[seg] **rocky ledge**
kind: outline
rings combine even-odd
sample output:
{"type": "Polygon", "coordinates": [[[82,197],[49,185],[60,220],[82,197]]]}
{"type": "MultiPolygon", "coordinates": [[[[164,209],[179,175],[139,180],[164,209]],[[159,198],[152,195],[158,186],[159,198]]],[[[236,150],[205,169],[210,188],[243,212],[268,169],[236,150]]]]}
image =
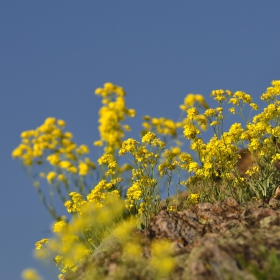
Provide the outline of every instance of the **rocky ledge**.
{"type": "MultiPolygon", "coordinates": [[[[169,212],[164,210],[152,217],[149,227],[144,230],[134,230],[135,237],[140,238],[143,248],[143,260],[150,257],[149,244],[156,239],[167,239],[171,241],[174,247],[174,256],[176,263],[176,270],[164,279],[205,280],[241,279],[250,280],[260,279],[273,280],[280,280],[280,201],[273,198],[266,204],[260,201],[240,206],[233,198],[228,198],[223,201],[215,203],[201,203],[190,209],[179,212],[169,212]]],[[[75,274],[67,276],[64,280],[77,279],[96,279],[90,271],[98,271],[98,278],[103,279],[136,279],[143,280],[154,279],[152,273],[144,267],[140,257],[131,268],[123,260],[122,247],[116,238],[109,236],[100,245],[86,263],[81,266],[75,274]]]]}

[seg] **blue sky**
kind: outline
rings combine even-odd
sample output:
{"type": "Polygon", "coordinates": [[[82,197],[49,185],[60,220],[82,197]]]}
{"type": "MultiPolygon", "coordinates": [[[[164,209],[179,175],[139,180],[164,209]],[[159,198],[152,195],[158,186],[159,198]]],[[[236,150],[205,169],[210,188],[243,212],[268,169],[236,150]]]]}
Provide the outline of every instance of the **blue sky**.
{"type": "Polygon", "coordinates": [[[9,280],[20,279],[20,272],[27,267],[33,267],[39,270],[46,279],[56,279],[57,270],[44,267],[32,257],[35,242],[46,236],[45,231],[49,230],[52,220],[41,203],[30,181],[18,163],[11,158],[11,152],[20,142],[20,133],[25,130],[37,128],[49,116],[64,119],[67,124],[67,129],[73,133],[75,141],[80,144],[87,144],[91,149],[91,158],[96,159],[98,153],[92,145],[93,141],[98,140],[98,111],[101,105],[100,99],[93,94],[94,90],[109,81],[123,87],[127,93],[127,107],[136,109],[137,117],[131,122],[133,129],[131,136],[137,138],[141,127],[141,117],[147,115],[177,119],[180,113],[178,107],[188,93],[201,93],[212,104],[209,96],[213,89],[242,90],[250,94],[259,104],[259,96],[269,87],[272,80],[280,79],[280,70],[279,1],[155,1],[151,0],[147,1],[33,1],[0,1],[0,52],[1,136],[0,141],[1,169],[1,232],[0,245],[1,249],[0,278],[9,280]]]}

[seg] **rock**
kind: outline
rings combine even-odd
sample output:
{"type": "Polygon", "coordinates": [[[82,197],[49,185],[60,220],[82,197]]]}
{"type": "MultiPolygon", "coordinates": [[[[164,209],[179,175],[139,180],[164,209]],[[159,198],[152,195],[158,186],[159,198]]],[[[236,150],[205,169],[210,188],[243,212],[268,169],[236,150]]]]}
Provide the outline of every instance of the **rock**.
{"type": "Polygon", "coordinates": [[[77,273],[65,278],[65,280],[75,279],[95,279],[86,277],[95,266],[101,266],[99,279],[154,279],[152,275],[144,266],[144,260],[150,257],[149,245],[153,240],[168,239],[173,244],[174,250],[173,256],[176,263],[176,269],[166,279],[175,280],[210,280],[243,279],[247,280],[266,279],[275,280],[280,278],[279,268],[280,264],[280,213],[279,200],[271,199],[268,204],[253,203],[245,205],[240,205],[233,198],[228,198],[223,201],[215,203],[200,203],[193,208],[179,212],[170,212],[163,210],[151,218],[150,225],[144,230],[136,229],[134,234],[142,240],[143,252],[143,259],[139,258],[132,270],[125,267],[122,262],[123,254],[122,249],[118,241],[110,236],[104,240],[87,262],[77,273]],[[114,271],[121,271],[122,278],[115,278],[114,271]]]}

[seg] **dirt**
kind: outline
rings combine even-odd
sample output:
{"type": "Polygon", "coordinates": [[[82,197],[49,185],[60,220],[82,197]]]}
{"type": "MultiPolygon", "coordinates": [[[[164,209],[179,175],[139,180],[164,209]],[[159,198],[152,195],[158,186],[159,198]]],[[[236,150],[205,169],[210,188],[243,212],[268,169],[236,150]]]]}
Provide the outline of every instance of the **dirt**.
{"type": "Polygon", "coordinates": [[[169,212],[164,210],[153,216],[148,227],[143,230],[135,229],[134,235],[141,240],[143,251],[142,257],[129,264],[123,261],[124,257],[120,243],[115,237],[110,236],[104,240],[87,262],[80,267],[77,272],[64,278],[65,280],[76,279],[131,279],[147,280],[155,278],[154,274],[144,265],[151,254],[149,246],[154,239],[168,239],[173,245],[174,251],[173,256],[176,263],[176,268],[166,279],[206,280],[241,279],[250,280],[261,279],[276,280],[280,279],[280,200],[273,198],[267,204],[261,201],[240,205],[233,198],[228,198],[223,201],[215,203],[201,203],[190,209],[179,212],[169,212]],[[99,272],[93,275],[93,270],[99,272]]]}

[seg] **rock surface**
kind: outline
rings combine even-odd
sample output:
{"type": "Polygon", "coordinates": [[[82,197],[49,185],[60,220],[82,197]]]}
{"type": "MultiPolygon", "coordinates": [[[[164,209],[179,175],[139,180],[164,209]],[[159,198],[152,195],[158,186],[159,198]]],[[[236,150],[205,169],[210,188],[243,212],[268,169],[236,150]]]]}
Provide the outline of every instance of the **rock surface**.
{"type": "Polygon", "coordinates": [[[174,244],[174,258],[176,262],[176,269],[165,279],[204,280],[242,279],[249,280],[261,279],[276,280],[280,279],[280,201],[272,198],[267,205],[260,201],[242,206],[230,197],[221,202],[213,203],[201,203],[190,209],[179,212],[168,212],[164,210],[152,217],[149,227],[144,230],[135,230],[134,234],[142,240],[143,250],[143,257],[138,259],[132,268],[124,267],[122,252],[122,248],[117,239],[111,236],[104,240],[85,264],[81,266],[75,274],[67,276],[64,280],[77,279],[96,279],[96,275],[91,275],[91,270],[98,268],[98,278],[103,279],[154,279],[151,273],[143,268],[142,260],[150,258],[149,245],[154,239],[168,239],[174,244]]]}

